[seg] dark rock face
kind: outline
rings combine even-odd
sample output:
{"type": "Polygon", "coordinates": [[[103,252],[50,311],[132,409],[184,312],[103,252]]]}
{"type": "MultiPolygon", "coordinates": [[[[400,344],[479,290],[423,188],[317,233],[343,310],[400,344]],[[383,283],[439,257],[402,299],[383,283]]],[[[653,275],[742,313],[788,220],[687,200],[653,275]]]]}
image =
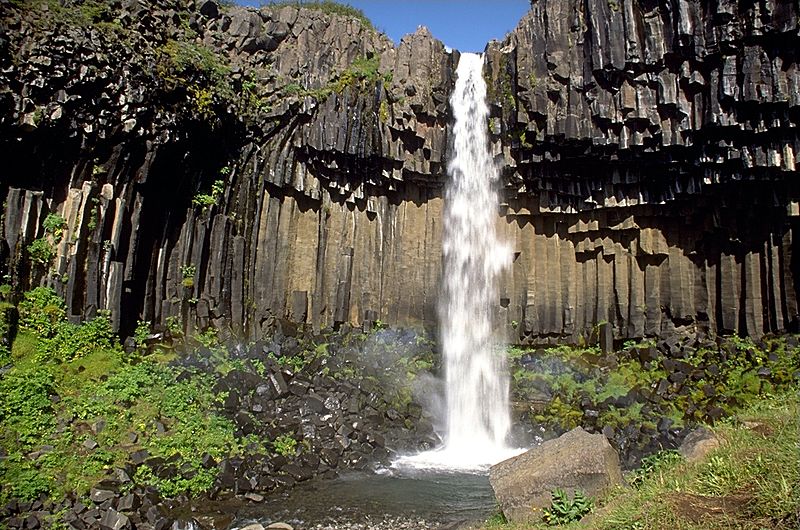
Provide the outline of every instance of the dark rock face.
{"type": "MultiPolygon", "coordinates": [[[[63,293],[74,316],[89,316],[106,307],[125,334],[139,318],[162,325],[175,318],[189,330],[214,324],[251,339],[268,335],[282,317],[320,327],[377,320],[394,325],[433,326],[441,265],[441,191],[447,157],[450,91],[458,58],[422,28],[396,45],[356,20],[290,7],[255,10],[223,7],[212,1],[159,0],[145,8],[135,2],[114,3],[103,24],[53,24],[43,12],[10,8],[1,18],[5,37],[0,46],[0,153],[8,162],[0,188],[5,203],[0,245],[0,272],[21,289],[43,282],[63,293]],[[172,41],[207,47],[226,61],[237,98],[205,105],[200,86],[174,87],[162,69],[172,41]],[[41,223],[50,211],[62,215],[68,223],[49,267],[30,262],[26,248],[45,234],[41,223]],[[256,112],[242,110],[255,85],[259,99],[256,112]],[[191,202],[201,193],[212,199],[205,206],[191,202]],[[209,192],[217,179],[225,185],[216,197],[209,192]]],[[[518,254],[504,281],[497,309],[518,341],[574,340],[606,321],[605,340],[671,334],[674,329],[759,335],[792,327],[797,319],[793,228],[798,214],[798,114],[800,79],[796,64],[798,15],[795,3],[769,1],[745,5],[720,0],[711,4],[540,0],[504,42],[488,44],[486,73],[493,110],[493,149],[504,168],[504,200],[499,221],[518,254]]]]}
{"type": "Polygon", "coordinates": [[[505,162],[508,233],[520,252],[507,287],[510,319],[520,322],[520,339],[582,334],[597,322],[610,322],[616,338],[661,335],[676,327],[761,336],[766,330],[780,331],[796,324],[797,309],[793,252],[798,190],[793,178],[800,158],[797,128],[800,76],[796,63],[798,6],[773,0],[755,5],[724,1],[666,3],[544,0],[532,3],[531,10],[505,42],[488,45],[488,68],[497,119],[495,149],[505,162]]]}

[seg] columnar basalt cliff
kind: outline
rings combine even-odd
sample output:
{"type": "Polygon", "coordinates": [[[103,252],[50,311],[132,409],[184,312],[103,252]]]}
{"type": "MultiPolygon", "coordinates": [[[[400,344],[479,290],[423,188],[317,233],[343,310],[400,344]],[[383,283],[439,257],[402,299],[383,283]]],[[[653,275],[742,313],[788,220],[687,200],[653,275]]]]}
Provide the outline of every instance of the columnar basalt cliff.
{"type": "Polygon", "coordinates": [[[488,47],[497,113],[497,151],[506,167],[508,237],[516,241],[520,257],[507,283],[509,318],[520,322],[520,337],[574,336],[601,322],[610,322],[616,337],[658,336],[677,327],[760,336],[767,331],[782,331],[797,323],[793,229],[796,225],[798,187],[794,179],[800,161],[798,39],[798,7],[796,2],[675,2],[582,0],[565,2],[537,0],[512,36],[488,47]]]}
{"type": "MultiPolygon", "coordinates": [[[[176,317],[190,330],[213,325],[244,337],[263,337],[281,317],[321,327],[378,320],[393,325],[435,327],[441,263],[442,188],[448,151],[449,99],[458,58],[422,28],[395,45],[359,20],[300,8],[223,8],[213,1],[124,2],[72,3],[66,8],[39,1],[5,8],[0,43],[0,148],[5,162],[0,183],[4,204],[0,266],[19,291],[42,282],[62,292],[76,318],[108,308],[124,334],[141,318],[161,325],[176,317]],[[43,221],[50,212],[65,218],[63,235],[46,231],[43,221]],[[41,239],[53,256],[30,250],[41,239]]],[[[662,335],[677,327],[755,335],[787,329],[797,318],[792,229],[796,222],[800,73],[797,69],[798,9],[797,2],[675,2],[572,0],[568,2],[539,0],[506,40],[488,44],[485,74],[490,82],[493,145],[504,174],[504,198],[497,220],[518,253],[504,281],[498,307],[516,341],[575,340],[607,321],[617,338],[662,335]]]]}

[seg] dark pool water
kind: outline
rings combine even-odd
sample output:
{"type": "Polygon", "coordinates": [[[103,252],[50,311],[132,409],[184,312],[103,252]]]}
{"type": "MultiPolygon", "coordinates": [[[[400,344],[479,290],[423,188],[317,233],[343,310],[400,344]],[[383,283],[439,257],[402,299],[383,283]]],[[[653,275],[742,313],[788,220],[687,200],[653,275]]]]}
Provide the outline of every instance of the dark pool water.
{"type": "Polygon", "coordinates": [[[384,529],[419,528],[457,528],[465,524],[483,521],[495,511],[495,500],[486,475],[411,470],[405,471],[392,471],[385,474],[348,474],[334,480],[316,481],[299,486],[286,493],[267,498],[263,503],[243,507],[237,515],[234,529],[253,522],[264,524],[279,521],[287,522],[297,529],[314,528],[367,528],[384,529]]]}

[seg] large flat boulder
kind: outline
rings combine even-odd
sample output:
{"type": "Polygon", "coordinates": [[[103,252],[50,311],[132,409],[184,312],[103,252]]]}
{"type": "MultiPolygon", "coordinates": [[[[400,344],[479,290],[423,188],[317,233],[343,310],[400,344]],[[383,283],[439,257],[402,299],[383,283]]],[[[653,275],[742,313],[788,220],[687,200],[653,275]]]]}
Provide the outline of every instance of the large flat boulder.
{"type": "Polygon", "coordinates": [[[601,495],[615,485],[623,483],[618,454],[602,434],[591,434],[578,427],[553,440],[548,441],[520,455],[494,465],[490,470],[490,482],[501,510],[509,522],[525,522],[540,519],[541,509],[550,505],[552,491],[559,488],[571,494],[579,489],[592,498],[601,495]]]}

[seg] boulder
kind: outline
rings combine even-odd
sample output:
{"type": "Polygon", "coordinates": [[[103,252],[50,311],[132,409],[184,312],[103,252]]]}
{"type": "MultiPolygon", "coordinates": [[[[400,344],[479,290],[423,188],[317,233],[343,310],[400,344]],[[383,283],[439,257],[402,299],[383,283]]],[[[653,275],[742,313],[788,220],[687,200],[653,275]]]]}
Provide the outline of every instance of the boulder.
{"type": "Polygon", "coordinates": [[[275,522],[277,523],[273,523],[266,527],[267,530],[293,530],[292,526],[286,523],[280,522],[275,522]]]}
{"type": "Polygon", "coordinates": [[[622,474],[617,453],[602,434],[591,434],[578,427],[557,438],[546,442],[520,455],[494,465],[490,470],[490,482],[501,510],[509,522],[524,522],[536,520],[540,515],[540,509],[550,505],[552,491],[559,488],[571,494],[579,489],[592,498],[601,495],[614,486],[622,483],[622,474]]]}
{"type": "Polygon", "coordinates": [[[699,427],[686,436],[679,448],[679,452],[687,461],[692,462],[702,460],[710,452],[720,446],[720,439],[711,431],[704,427],[699,427]]]}

